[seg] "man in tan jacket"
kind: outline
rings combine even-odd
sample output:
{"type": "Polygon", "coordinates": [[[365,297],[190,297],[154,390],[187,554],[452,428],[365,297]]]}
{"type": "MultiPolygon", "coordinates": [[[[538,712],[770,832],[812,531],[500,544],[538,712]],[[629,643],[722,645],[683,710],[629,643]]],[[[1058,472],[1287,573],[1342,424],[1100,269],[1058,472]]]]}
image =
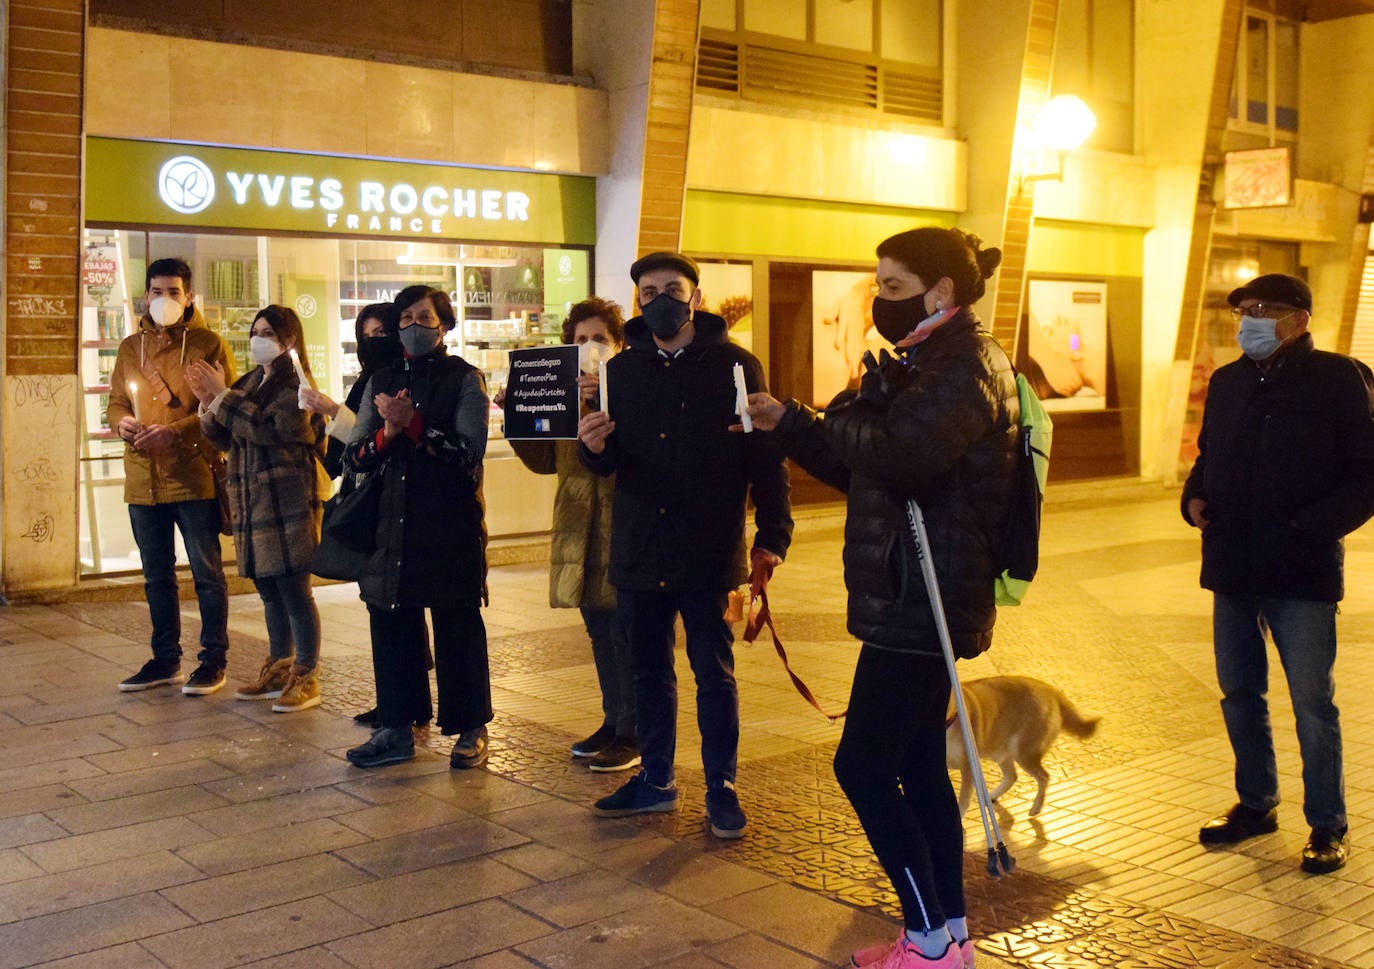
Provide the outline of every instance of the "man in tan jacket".
{"type": "Polygon", "coordinates": [[[227,648],[227,587],[221,559],[220,516],[210,462],[218,456],[203,435],[197,413],[198,401],[184,378],[184,366],[197,359],[222,368],[229,383],[234,379],[233,362],[223,338],[206,328],[193,299],[191,268],[183,258],[166,258],[151,262],[146,269],[146,309],[135,332],[120,343],[111,379],[107,422],[125,442],[125,497],[145,576],[145,592],[150,610],[152,659],[118,686],[121,691],[138,691],[165,684],[182,684],[184,694],[199,695],[216,692],[224,684],[227,648]],[[181,674],[180,618],[173,529],[180,529],[199,601],[202,629],[198,667],[188,679],[181,674]]]}

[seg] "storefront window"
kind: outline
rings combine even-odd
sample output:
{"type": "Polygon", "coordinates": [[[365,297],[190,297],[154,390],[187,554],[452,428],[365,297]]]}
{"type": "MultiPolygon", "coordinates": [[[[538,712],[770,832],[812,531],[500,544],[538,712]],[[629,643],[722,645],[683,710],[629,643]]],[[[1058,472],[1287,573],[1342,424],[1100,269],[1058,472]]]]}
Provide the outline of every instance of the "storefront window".
{"type": "MultiPolygon", "coordinates": [[[[492,395],[505,384],[509,348],[561,342],[561,324],[570,304],[588,295],[589,257],[587,249],[479,244],[388,241],[130,230],[92,226],[86,231],[80,368],[85,388],[85,433],[82,444],[81,559],[83,574],[129,571],[140,568],[123,497],[123,444],[105,424],[110,374],[120,341],[134,331],[144,308],[145,273],[149,260],[178,255],[193,268],[193,293],[208,326],[225,337],[240,375],[251,368],[247,340],[254,316],[262,306],[275,302],[293,308],[302,319],[309,363],[321,391],[341,401],[358,375],[354,321],[363,305],[392,299],[405,286],[421,284],[443,289],[452,299],[460,324],[448,337],[449,348],[484,371],[492,395]]],[[[500,438],[500,411],[492,408],[491,437],[500,438]]]]}
{"type": "Polygon", "coordinates": [[[703,309],[725,318],[729,339],[754,353],[753,326],[754,297],[753,292],[753,265],[748,262],[731,263],[714,261],[698,260],[703,309]]]}

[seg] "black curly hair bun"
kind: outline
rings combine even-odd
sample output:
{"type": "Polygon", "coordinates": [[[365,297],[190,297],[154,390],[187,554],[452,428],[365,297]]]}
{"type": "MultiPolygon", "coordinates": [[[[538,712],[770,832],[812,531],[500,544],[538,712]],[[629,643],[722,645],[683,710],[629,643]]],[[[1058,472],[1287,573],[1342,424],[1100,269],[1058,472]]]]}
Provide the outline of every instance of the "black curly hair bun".
{"type": "Polygon", "coordinates": [[[984,279],[990,278],[1001,264],[1002,258],[1002,251],[998,248],[993,247],[988,249],[980,249],[975,251],[975,257],[980,273],[984,279]]]}
{"type": "Polygon", "coordinates": [[[977,235],[952,227],[926,226],[897,234],[879,243],[877,257],[894,259],[930,285],[946,276],[954,285],[954,300],[962,305],[970,305],[985,294],[984,280],[993,274],[1002,261],[1002,250],[995,248],[981,249],[982,241],[977,235]]]}

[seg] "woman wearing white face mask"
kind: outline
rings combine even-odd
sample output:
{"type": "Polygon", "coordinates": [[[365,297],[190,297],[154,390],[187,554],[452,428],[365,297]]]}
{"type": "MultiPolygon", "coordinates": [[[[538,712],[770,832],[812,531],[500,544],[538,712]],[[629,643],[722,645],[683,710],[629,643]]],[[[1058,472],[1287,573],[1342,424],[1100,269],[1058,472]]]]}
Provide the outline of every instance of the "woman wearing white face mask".
{"type": "MultiPolygon", "coordinates": [[[[201,362],[188,367],[188,380],[201,403],[200,420],[208,440],[229,454],[228,482],[239,573],[253,579],[264,604],[270,651],[256,681],[238,688],[238,699],[272,699],[275,712],[296,712],[320,704],[317,670],[320,645],[319,614],[313,598],[309,568],[318,541],[323,497],[329,490],[329,479],[322,466],[325,440],[324,418],[298,406],[300,379],[288,351],[303,347],[303,329],[295,312],[273,304],[260,311],[251,329],[250,355],[257,366],[227,389],[222,372],[201,362]]],[[[306,379],[310,380],[308,361],[303,354],[298,357],[306,379]]]]}
{"type": "MultiPolygon", "coordinates": [[[[574,757],[585,758],[592,772],[611,772],[631,769],[642,762],[637,740],[637,717],[629,643],[616,610],[616,593],[608,578],[614,476],[597,476],[582,466],[578,458],[576,441],[511,440],[510,445],[526,467],[538,474],[557,474],[558,483],[554,501],[550,580],[550,605],[556,608],[579,607],[589,639],[602,698],[603,724],[589,736],[570,745],[574,757]]],[[[592,296],[572,306],[562,326],[563,342],[578,345],[581,374],[577,380],[584,410],[598,408],[599,389],[598,362],[610,358],[623,347],[624,320],[619,304],[592,296]]],[[[501,393],[494,402],[502,404],[501,393]]]]}

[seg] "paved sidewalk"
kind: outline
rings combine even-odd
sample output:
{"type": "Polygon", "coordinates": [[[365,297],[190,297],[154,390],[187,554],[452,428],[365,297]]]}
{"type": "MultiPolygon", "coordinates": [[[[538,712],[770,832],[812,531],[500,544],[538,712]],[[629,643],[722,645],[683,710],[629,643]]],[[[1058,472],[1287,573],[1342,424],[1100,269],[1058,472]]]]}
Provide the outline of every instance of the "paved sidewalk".
{"type": "MultiPolygon", "coordinates": [[[[694,706],[684,660],[679,759],[682,806],[678,814],[610,821],[593,817],[587,805],[625,777],[592,775],[567,755],[567,744],[600,723],[594,668],[575,611],[548,610],[544,565],[495,568],[488,620],[497,716],[488,768],[459,774],[447,768],[448,739],[423,731],[416,761],[370,772],[347,766],[342,751],[366,737],[348,716],[372,703],[366,615],[350,585],[318,589],[325,630],[324,706],[286,717],[223,692],[201,699],[166,690],[120,695],[113,685],[146,658],[146,608],[135,602],[0,608],[0,966],[91,967],[544,967],[801,969],[844,964],[852,947],[896,935],[895,903],[829,770],[838,730],[796,697],[768,643],[736,651],[743,712],[739,790],[751,824],[745,840],[724,844],[705,834],[694,706]]],[[[1078,486],[1051,493],[1041,574],[1025,607],[1003,611],[994,651],[962,667],[965,678],[1005,671],[1038,676],[1060,685],[1080,708],[1106,718],[1092,741],[1062,738],[1049,761],[1052,777],[1046,809],[1033,821],[1025,815],[1035,785],[1024,776],[998,806],[1005,837],[1019,863],[1011,878],[985,876],[981,828],[972,809],[967,819],[969,913],[982,967],[1374,967],[1374,855],[1360,845],[1374,809],[1374,696],[1360,687],[1374,671],[1374,528],[1351,538],[1338,670],[1354,848],[1350,866],[1333,876],[1303,876],[1295,864],[1305,834],[1293,723],[1281,683],[1272,696],[1285,795],[1280,831],[1234,850],[1209,852],[1195,843],[1198,824],[1231,803],[1230,764],[1211,667],[1209,600],[1197,587],[1197,541],[1176,514],[1176,492],[1078,486]]],[[[857,650],[844,632],[838,517],[808,515],[798,525],[798,544],[770,590],[775,616],[795,667],[830,708],[842,707],[857,650]]],[[[254,672],[265,651],[257,596],[233,598],[231,680],[254,672]]],[[[195,604],[185,603],[186,643],[194,642],[195,604]]]]}

